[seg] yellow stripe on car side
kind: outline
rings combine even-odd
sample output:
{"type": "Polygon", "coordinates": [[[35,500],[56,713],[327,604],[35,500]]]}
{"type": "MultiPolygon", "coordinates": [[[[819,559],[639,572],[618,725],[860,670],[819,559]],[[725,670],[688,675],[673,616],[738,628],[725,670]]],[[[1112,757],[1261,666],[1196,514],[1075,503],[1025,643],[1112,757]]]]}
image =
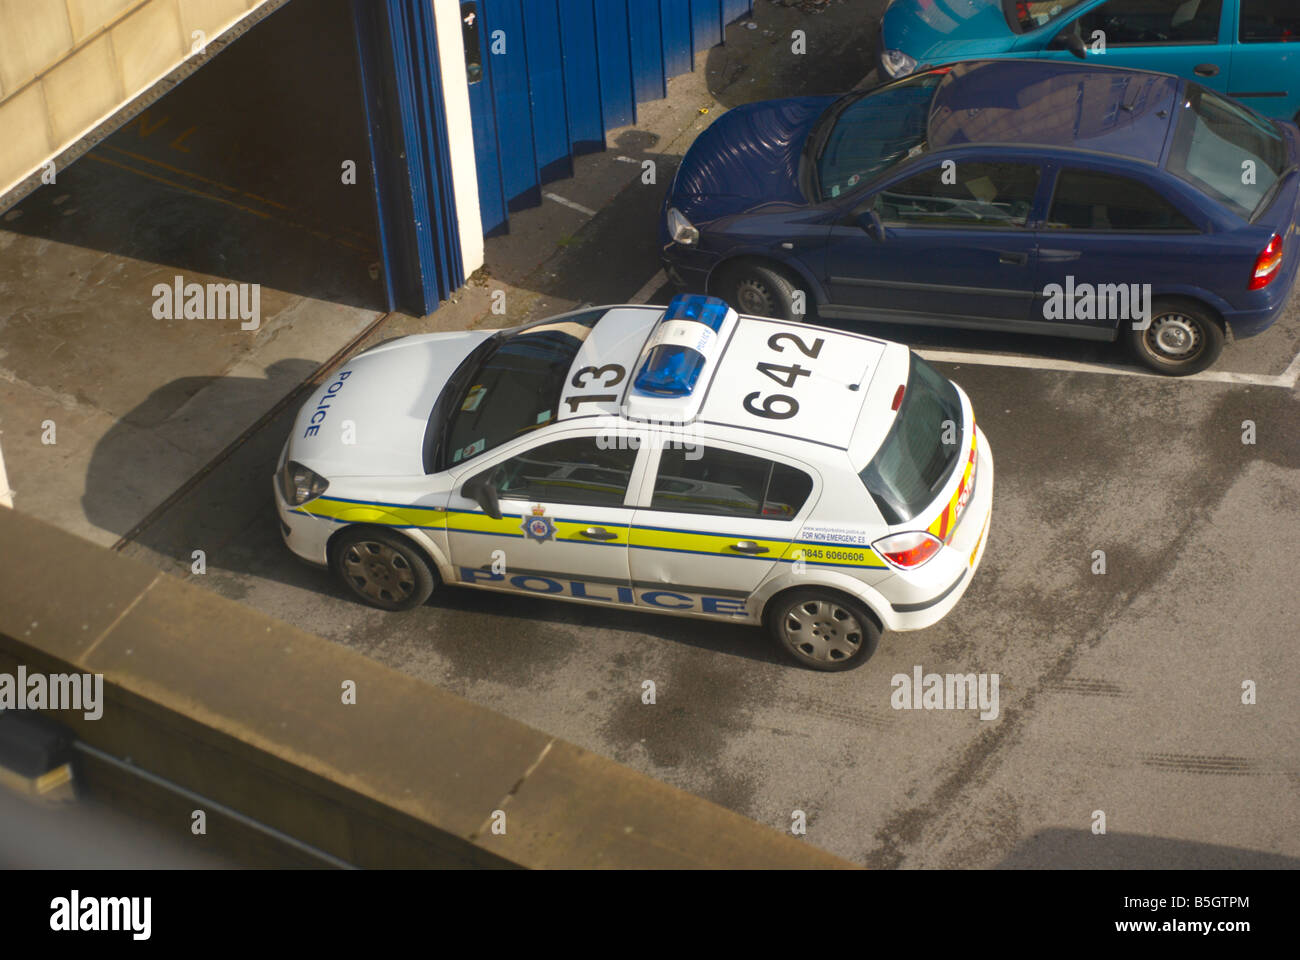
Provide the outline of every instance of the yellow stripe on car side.
{"type": "MultiPolygon", "coordinates": [[[[611,545],[663,551],[788,562],[803,561],[809,565],[886,569],[887,565],[869,547],[817,542],[796,542],[672,528],[636,527],[610,522],[579,522],[542,515],[554,525],[556,541],[611,545]],[[595,526],[615,536],[607,541],[583,536],[583,532],[595,526]],[[762,553],[750,553],[731,549],[742,540],[767,549],[762,553]]],[[[426,507],[353,502],[320,497],[294,512],[344,523],[361,523],[424,528],[445,528],[449,533],[460,532],[519,538],[524,538],[523,521],[531,518],[531,514],[505,514],[498,520],[480,512],[426,507]]]]}
{"type": "Polygon", "coordinates": [[[369,523],[382,525],[439,528],[445,525],[446,511],[438,507],[405,506],[374,503],[361,503],[324,497],[320,497],[298,508],[295,512],[345,523],[369,523]]]}

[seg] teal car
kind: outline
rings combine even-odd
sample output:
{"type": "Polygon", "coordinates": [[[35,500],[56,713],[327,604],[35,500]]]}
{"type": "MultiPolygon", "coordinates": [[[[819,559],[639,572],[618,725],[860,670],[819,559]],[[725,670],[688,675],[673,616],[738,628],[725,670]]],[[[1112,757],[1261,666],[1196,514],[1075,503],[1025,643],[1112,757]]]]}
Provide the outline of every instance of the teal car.
{"type": "Polygon", "coordinates": [[[1186,77],[1238,100],[1269,117],[1300,123],[1300,0],[893,0],[882,19],[876,60],[881,82],[902,77],[924,68],[961,60],[1001,57],[1032,58],[1079,58],[1107,66],[1158,71],[1186,77]]]}

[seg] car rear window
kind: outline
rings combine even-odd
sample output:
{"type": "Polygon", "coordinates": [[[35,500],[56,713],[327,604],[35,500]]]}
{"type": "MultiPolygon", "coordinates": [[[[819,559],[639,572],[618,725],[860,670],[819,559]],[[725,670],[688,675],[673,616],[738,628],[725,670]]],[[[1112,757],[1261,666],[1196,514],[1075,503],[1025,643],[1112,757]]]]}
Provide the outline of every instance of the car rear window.
{"type": "Polygon", "coordinates": [[[1245,108],[1196,85],[1191,85],[1182,107],[1168,165],[1169,171],[1246,218],[1251,218],[1285,168],[1287,153],[1284,141],[1270,122],[1245,108]]]}
{"type": "Polygon", "coordinates": [[[1292,42],[1300,41],[1300,8],[1294,0],[1242,0],[1239,39],[1243,43],[1292,42]]]}
{"type": "Polygon", "coordinates": [[[859,475],[886,521],[891,525],[909,521],[933,501],[953,470],[960,455],[963,430],[962,405],[955,386],[919,357],[912,353],[908,381],[897,417],[876,455],[859,475]]]}

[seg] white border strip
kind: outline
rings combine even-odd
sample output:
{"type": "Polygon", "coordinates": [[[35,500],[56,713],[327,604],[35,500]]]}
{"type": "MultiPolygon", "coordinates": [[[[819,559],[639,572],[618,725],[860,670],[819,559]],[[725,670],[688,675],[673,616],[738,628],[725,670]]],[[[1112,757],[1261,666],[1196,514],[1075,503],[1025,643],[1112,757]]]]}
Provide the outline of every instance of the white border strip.
{"type": "Polygon", "coordinates": [[[635,305],[644,304],[656,290],[667,282],[667,274],[662,268],[634,294],[626,303],[635,305]]]}
{"type": "Polygon", "coordinates": [[[563,197],[551,192],[544,192],[544,197],[569,208],[582,213],[587,216],[592,217],[596,215],[597,211],[563,197]]]}
{"type": "Polygon", "coordinates": [[[1250,374],[1225,371],[1207,371],[1176,378],[1135,368],[1114,366],[1086,362],[990,353],[915,349],[915,353],[927,360],[944,363],[982,365],[1141,377],[1147,377],[1166,381],[1173,380],[1242,384],[1293,389],[1300,378],[1300,354],[1296,357],[1281,375],[1250,374]]]}

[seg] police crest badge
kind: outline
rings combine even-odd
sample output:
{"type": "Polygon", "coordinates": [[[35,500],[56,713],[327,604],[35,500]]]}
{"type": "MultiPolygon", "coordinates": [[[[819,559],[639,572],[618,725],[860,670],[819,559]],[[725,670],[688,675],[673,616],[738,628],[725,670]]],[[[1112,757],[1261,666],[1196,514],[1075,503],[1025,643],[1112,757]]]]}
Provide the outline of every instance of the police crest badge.
{"type": "Polygon", "coordinates": [[[532,515],[524,517],[521,527],[526,537],[541,543],[554,539],[555,527],[551,519],[545,516],[545,507],[535,504],[532,508],[532,515]]]}

